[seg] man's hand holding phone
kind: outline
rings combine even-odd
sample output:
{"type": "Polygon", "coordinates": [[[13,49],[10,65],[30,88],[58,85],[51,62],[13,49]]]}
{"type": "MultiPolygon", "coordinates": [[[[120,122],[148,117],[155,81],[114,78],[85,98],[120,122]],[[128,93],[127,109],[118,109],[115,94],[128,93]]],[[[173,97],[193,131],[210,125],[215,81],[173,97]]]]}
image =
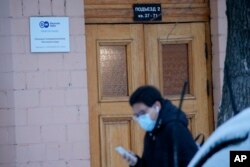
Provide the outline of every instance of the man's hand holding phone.
{"type": "Polygon", "coordinates": [[[115,149],[123,158],[124,159],[127,161],[130,166],[135,166],[137,162],[137,158],[135,154],[132,152],[127,150],[121,146],[116,147],[115,149]]]}

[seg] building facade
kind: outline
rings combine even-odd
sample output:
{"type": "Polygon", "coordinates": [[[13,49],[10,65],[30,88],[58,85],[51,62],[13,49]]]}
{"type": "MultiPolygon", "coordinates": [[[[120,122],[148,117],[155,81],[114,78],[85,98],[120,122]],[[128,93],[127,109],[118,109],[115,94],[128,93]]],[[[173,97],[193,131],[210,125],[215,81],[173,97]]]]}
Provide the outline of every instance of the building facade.
{"type": "MultiPolygon", "coordinates": [[[[91,86],[88,83],[87,73],[88,69],[87,62],[86,33],[84,0],[1,0],[0,3],[0,113],[0,167],[90,167],[91,157],[91,141],[90,132],[92,128],[90,122],[90,114],[88,90],[91,86]],[[64,16],[69,17],[70,52],[66,53],[30,53],[30,42],[29,19],[32,16],[64,16]]],[[[213,86],[213,100],[214,124],[216,124],[216,117],[221,98],[221,93],[223,81],[223,68],[225,56],[227,32],[227,20],[225,15],[226,7],[225,0],[210,0],[210,4],[212,56],[211,67],[213,86]]]]}

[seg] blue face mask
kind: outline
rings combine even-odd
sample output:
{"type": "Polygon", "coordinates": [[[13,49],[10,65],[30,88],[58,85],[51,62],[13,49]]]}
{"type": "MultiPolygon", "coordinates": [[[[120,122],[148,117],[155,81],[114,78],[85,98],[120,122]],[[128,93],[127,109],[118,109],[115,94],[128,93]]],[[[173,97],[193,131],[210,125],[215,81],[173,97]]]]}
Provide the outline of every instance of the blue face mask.
{"type": "Polygon", "coordinates": [[[149,113],[145,114],[140,116],[136,119],[139,124],[141,127],[142,128],[146,131],[148,132],[153,130],[155,126],[156,122],[156,121],[151,119],[149,113]]]}

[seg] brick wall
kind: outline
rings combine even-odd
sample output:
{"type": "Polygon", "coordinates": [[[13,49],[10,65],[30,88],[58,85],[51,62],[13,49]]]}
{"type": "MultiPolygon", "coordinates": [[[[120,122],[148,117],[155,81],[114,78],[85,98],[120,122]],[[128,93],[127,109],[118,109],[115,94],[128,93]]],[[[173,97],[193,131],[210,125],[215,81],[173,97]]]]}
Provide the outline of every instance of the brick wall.
{"type": "Polygon", "coordinates": [[[85,44],[83,5],[83,0],[0,0],[0,54],[0,156],[0,167],[86,167],[90,166],[89,143],[89,136],[87,98],[87,86],[85,44]],[[68,16],[70,24],[70,41],[71,51],[68,53],[30,53],[29,25],[29,16],[68,16]]]}
{"type": "Polygon", "coordinates": [[[222,92],[223,81],[223,77],[224,63],[226,52],[227,31],[227,18],[225,13],[226,11],[226,0],[210,0],[211,12],[211,24],[212,52],[212,56],[213,60],[212,63],[213,83],[214,104],[214,108],[215,114],[214,113],[215,124],[217,121],[217,115],[219,108],[221,100],[222,92]]]}

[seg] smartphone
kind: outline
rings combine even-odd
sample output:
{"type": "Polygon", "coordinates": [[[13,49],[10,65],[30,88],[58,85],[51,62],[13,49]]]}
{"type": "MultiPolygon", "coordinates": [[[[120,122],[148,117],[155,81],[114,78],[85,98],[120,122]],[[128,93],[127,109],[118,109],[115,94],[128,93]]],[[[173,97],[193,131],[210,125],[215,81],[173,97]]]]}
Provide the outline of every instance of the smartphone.
{"type": "Polygon", "coordinates": [[[121,146],[116,147],[115,149],[118,153],[122,155],[129,154],[130,154],[126,149],[121,146]]]}
{"type": "Polygon", "coordinates": [[[127,150],[121,146],[116,147],[115,149],[122,157],[128,161],[130,165],[135,165],[137,162],[137,157],[132,153],[127,150]]]}
{"type": "Polygon", "coordinates": [[[131,159],[135,159],[136,157],[131,153],[127,150],[121,146],[116,147],[115,149],[120,155],[125,156],[131,159]]]}

